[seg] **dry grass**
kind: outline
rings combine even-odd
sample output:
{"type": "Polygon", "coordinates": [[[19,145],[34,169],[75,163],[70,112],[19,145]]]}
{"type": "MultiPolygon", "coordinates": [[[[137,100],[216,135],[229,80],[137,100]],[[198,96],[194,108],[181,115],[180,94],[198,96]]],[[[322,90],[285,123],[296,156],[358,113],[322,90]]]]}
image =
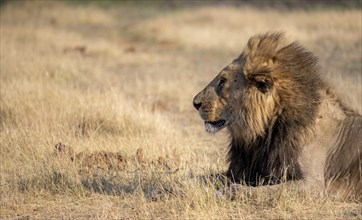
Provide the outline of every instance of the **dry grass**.
{"type": "Polygon", "coordinates": [[[91,218],[112,219],[163,218],[213,219],[236,218],[250,219],[265,218],[306,218],[310,219],[353,218],[362,219],[361,204],[352,202],[344,202],[318,198],[291,190],[276,192],[249,192],[243,189],[235,200],[215,199],[215,188],[219,187],[218,182],[196,183],[192,177],[226,170],[224,161],[227,141],[224,132],[212,137],[205,133],[202,123],[191,103],[193,96],[206,85],[217,72],[240,53],[247,39],[253,34],[270,30],[284,30],[291,38],[299,41],[319,56],[323,74],[337,88],[344,100],[361,113],[362,82],[361,75],[361,10],[345,10],[279,11],[272,9],[239,8],[215,6],[174,9],[116,4],[111,7],[83,6],[50,2],[11,2],[1,7],[1,61],[0,134],[1,160],[0,181],[1,187],[0,218],[91,218]],[[69,150],[54,151],[57,143],[65,144],[60,146],[69,150]]]}

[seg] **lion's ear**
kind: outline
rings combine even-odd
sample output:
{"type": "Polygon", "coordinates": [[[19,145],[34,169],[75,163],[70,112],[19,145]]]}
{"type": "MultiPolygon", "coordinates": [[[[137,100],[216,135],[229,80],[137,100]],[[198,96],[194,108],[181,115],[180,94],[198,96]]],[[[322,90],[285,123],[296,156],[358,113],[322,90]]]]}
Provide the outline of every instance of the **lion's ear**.
{"type": "Polygon", "coordinates": [[[264,73],[266,74],[262,74],[252,75],[249,79],[255,87],[263,93],[265,93],[267,92],[273,87],[274,83],[272,78],[269,73],[264,73]]]}

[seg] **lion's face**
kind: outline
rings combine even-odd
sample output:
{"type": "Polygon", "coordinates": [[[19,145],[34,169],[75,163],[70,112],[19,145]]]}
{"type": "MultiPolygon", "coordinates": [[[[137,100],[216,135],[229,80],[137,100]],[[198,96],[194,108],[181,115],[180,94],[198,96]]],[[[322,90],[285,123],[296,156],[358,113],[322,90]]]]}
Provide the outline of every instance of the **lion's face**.
{"type": "Polygon", "coordinates": [[[235,107],[238,106],[238,102],[241,100],[246,88],[246,81],[242,73],[242,66],[240,61],[236,60],[226,67],[212,80],[208,86],[197,95],[195,97],[193,101],[195,108],[199,111],[200,117],[204,120],[206,132],[214,133],[231,124],[232,124],[235,119],[234,111],[236,111],[235,107]]]}
{"type": "Polygon", "coordinates": [[[222,70],[211,82],[211,83],[194,98],[193,103],[195,107],[204,121],[206,131],[213,134],[226,126],[233,136],[237,135],[247,141],[253,140],[259,135],[263,134],[267,125],[274,114],[278,100],[272,76],[272,71],[274,64],[272,60],[255,58],[251,60],[242,55],[222,70]]]}

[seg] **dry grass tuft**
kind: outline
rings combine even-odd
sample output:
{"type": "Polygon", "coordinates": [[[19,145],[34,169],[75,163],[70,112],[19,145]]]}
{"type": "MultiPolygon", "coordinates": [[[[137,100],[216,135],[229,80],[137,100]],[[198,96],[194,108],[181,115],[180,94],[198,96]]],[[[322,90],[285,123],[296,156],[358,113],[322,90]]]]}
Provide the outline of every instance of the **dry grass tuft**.
{"type": "Polygon", "coordinates": [[[191,103],[193,96],[224,66],[239,54],[250,35],[271,30],[285,30],[292,39],[296,39],[319,56],[323,75],[334,84],[347,103],[361,113],[362,82],[361,75],[361,9],[337,10],[295,10],[282,12],[275,9],[264,9],[224,6],[206,6],[178,9],[151,7],[136,7],[131,4],[115,4],[110,7],[102,7],[92,4],[83,5],[49,2],[8,2],[0,7],[1,22],[0,153],[1,160],[0,177],[0,218],[90,218],[111,219],[164,218],[197,219],[214,218],[218,219],[231,218],[255,219],[260,218],[307,218],[314,219],[349,218],[362,219],[360,203],[317,198],[294,190],[273,191],[241,189],[234,200],[228,198],[218,199],[215,195],[216,190],[223,188],[223,182],[214,178],[205,178],[203,182],[196,179],[225,170],[226,135],[222,133],[212,136],[205,134],[202,124],[191,103]]]}

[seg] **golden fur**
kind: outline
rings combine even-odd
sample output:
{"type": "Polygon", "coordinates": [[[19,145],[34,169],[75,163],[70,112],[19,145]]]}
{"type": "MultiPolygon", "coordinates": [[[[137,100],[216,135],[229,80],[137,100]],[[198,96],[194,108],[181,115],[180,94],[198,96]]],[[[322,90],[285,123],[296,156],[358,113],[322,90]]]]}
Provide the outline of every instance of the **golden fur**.
{"type": "Polygon", "coordinates": [[[230,135],[229,160],[230,164],[227,173],[228,178],[237,183],[241,182],[251,186],[264,185],[274,185],[286,181],[293,180],[331,194],[343,197],[362,198],[362,117],[344,105],[320,77],[317,65],[317,58],[297,43],[288,43],[282,33],[268,33],[252,37],[240,56],[221,71],[211,83],[194,98],[194,105],[205,122],[205,127],[208,132],[214,133],[225,127],[230,135]]]}

